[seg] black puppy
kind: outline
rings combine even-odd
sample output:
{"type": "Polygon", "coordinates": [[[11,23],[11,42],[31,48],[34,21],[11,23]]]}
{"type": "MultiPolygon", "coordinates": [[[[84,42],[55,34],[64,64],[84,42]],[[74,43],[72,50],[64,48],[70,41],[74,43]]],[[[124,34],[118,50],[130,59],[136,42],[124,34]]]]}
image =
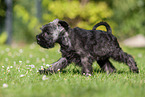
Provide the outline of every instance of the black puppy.
{"type": "Polygon", "coordinates": [[[102,22],[97,24],[93,27],[93,30],[86,30],[78,27],[71,29],[68,24],[64,21],[58,20],[60,19],[55,19],[54,21],[41,27],[43,33],[41,33],[35,37],[37,37],[37,43],[44,48],[53,48],[55,43],[59,43],[61,47],[62,58],[61,58],[56,62],[50,65],[52,66],[47,69],[41,70],[40,69],[40,73],[46,73],[50,72],[51,73],[56,72],[59,70],[61,70],[73,62],[78,65],[82,67],[82,74],[89,76],[92,74],[92,63],[95,61],[97,61],[102,70],[103,70],[110,73],[115,71],[116,70],[109,60],[111,58],[117,61],[126,63],[132,71],[138,73],[138,70],[137,65],[132,56],[122,51],[122,49],[120,47],[116,37],[111,34],[111,32],[112,32],[110,27],[106,22],[102,22]],[[106,26],[107,30],[107,32],[99,30],[94,30],[97,29],[95,28],[99,26],[102,25],[106,26]]]}

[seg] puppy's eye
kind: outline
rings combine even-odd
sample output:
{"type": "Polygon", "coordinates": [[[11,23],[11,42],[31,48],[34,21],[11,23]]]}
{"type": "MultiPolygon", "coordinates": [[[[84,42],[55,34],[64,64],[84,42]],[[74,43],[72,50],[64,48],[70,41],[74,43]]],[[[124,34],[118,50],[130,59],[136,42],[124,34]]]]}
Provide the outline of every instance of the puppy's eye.
{"type": "Polygon", "coordinates": [[[47,36],[47,33],[43,33],[42,35],[43,37],[47,36]]]}
{"type": "Polygon", "coordinates": [[[58,27],[62,26],[60,25],[62,24],[58,24],[58,27]]]}

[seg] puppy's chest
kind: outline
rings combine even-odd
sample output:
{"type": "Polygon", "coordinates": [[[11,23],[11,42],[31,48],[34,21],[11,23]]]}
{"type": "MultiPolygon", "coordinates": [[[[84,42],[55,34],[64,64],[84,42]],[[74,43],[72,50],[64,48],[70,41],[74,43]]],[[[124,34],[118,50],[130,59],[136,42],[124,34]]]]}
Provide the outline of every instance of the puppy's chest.
{"type": "Polygon", "coordinates": [[[69,60],[75,58],[79,58],[80,57],[78,53],[77,55],[77,52],[72,48],[66,48],[68,49],[64,48],[60,48],[62,49],[60,50],[62,54],[62,57],[65,57],[69,59],[69,60]]]}

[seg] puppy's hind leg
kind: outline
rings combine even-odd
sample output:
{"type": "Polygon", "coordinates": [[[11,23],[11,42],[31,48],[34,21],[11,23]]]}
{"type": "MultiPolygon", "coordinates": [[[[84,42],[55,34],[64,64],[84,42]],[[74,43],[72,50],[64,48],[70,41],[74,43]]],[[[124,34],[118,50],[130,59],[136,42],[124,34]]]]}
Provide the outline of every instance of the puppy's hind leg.
{"type": "Polygon", "coordinates": [[[107,72],[108,73],[112,73],[116,71],[116,69],[115,68],[109,60],[110,59],[105,59],[107,60],[98,60],[97,62],[103,71],[107,72]]]}
{"type": "Polygon", "coordinates": [[[114,54],[113,52],[111,58],[112,58],[117,61],[125,63],[129,66],[130,70],[134,72],[135,73],[139,73],[139,71],[136,63],[132,56],[124,52],[120,49],[116,50],[115,49],[114,54]]]}

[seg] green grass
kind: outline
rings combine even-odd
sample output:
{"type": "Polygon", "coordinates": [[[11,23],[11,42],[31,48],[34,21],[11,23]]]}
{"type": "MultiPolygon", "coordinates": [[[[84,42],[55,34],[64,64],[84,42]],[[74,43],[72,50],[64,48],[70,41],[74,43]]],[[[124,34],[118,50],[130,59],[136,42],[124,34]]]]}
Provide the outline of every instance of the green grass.
{"type": "Polygon", "coordinates": [[[28,46],[22,47],[18,47],[0,46],[0,97],[145,97],[145,49],[140,48],[138,49],[129,48],[123,47],[123,50],[131,54],[135,59],[137,63],[140,70],[139,74],[130,73],[128,67],[124,64],[116,62],[112,60],[111,60],[114,65],[117,69],[117,72],[109,75],[100,71],[100,69],[96,62],[93,64],[94,70],[94,75],[90,77],[86,77],[81,75],[81,68],[76,66],[72,64],[65,69],[63,71],[56,74],[51,75],[47,75],[45,79],[45,75],[41,75],[37,72],[42,66],[46,68],[47,68],[47,64],[50,64],[58,60],[61,56],[62,55],[58,52],[59,48],[57,45],[54,49],[45,50],[37,45],[33,44],[28,46]],[[3,86],[4,84],[8,85],[7,87],[3,86]]]}

